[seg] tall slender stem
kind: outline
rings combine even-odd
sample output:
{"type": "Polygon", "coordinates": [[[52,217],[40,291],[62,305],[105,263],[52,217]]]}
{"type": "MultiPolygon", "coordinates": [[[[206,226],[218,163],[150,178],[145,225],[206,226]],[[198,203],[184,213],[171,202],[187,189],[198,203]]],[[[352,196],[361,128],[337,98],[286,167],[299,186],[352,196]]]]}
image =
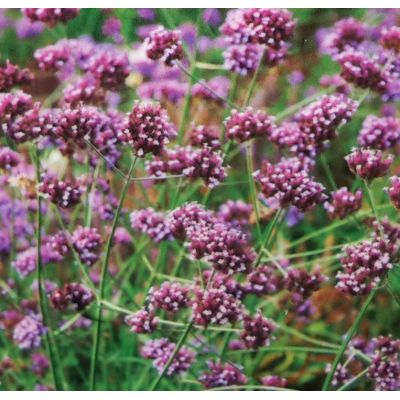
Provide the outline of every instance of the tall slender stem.
{"type": "MultiPolygon", "coordinates": [[[[56,390],[64,390],[63,375],[52,329],[49,322],[46,299],[46,294],[44,289],[43,266],[42,262],[41,245],[42,240],[41,236],[42,222],[42,216],[41,209],[42,205],[41,196],[38,189],[37,192],[36,231],[37,259],[37,275],[39,298],[39,306],[42,317],[42,321],[47,330],[45,337],[46,346],[48,351],[53,379],[56,390]]],[[[32,156],[35,167],[37,185],[39,185],[41,177],[39,148],[35,145],[35,150],[32,156]]]]}
{"type": "Polygon", "coordinates": [[[331,369],[328,374],[323,384],[322,390],[325,391],[329,390],[329,388],[340,361],[342,357],[345,352],[348,345],[353,336],[357,331],[361,321],[367,310],[369,305],[373,299],[375,295],[379,288],[376,288],[369,294],[361,308],[361,309],[344,339],[336,356],[331,369]]]}
{"type": "Polygon", "coordinates": [[[129,186],[132,174],[138,157],[134,157],[131,163],[127,179],[124,184],[120,197],[119,202],[112,225],[111,231],[106,244],[104,260],[102,268],[100,280],[99,295],[97,302],[97,311],[95,321],[91,362],[90,371],[90,390],[95,390],[96,382],[96,370],[98,358],[101,330],[102,302],[104,295],[106,283],[106,279],[108,274],[108,268],[114,234],[116,229],[121,211],[129,186]]]}

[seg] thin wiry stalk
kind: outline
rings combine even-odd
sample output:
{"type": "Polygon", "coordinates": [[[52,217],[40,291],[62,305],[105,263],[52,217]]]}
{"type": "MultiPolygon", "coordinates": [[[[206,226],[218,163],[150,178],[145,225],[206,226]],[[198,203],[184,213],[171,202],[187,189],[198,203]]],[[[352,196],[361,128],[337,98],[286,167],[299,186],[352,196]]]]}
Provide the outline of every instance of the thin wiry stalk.
{"type": "Polygon", "coordinates": [[[358,314],[342,343],[333,363],[332,367],[327,376],[323,384],[322,390],[325,391],[329,390],[331,383],[339,363],[342,357],[345,352],[350,341],[358,329],[360,323],[367,310],[369,305],[373,299],[375,295],[379,289],[378,288],[371,291],[371,292],[366,299],[360,310],[358,314]]]}
{"type": "Polygon", "coordinates": [[[121,193],[118,206],[116,211],[109,236],[106,244],[104,260],[101,272],[99,291],[99,297],[97,301],[97,307],[96,320],[94,330],[92,352],[90,370],[90,376],[89,380],[90,384],[90,390],[95,390],[96,384],[96,369],[97,365],[101,331],[102,300],[105,293],[106,280],[108,273],[108,269],[112,243],[113,241],[114,235],[118,222],[121,211],[129,186],[131,177],[138,157],[133,157],[128,174],[128,178],[125,182],[121,193]]]}
{"type": "MultiPolygon", "coordinates": [[[[64,390],[64,380],[62,372],[62,367],[60,363],[52,329],[50,325],[47,306],[47,301],[44,286],[43,269],[41,249],[41,245],[42,239],[41,235],[42,225],[42,214],[41,210],[42,206],[42,199],[37,187],[37,190],[36,233],[37,257],[37,275],[39,298],[39,306],[42,317],[42,321],[47,330],[44,336],[46,345],[48,352],[53,379],[56,390],[64,390]]],[[[37,185],[39,185],[41,177],[40,159],[39,150],[36,145],[32,157],[35,167],[37,185]]]]}

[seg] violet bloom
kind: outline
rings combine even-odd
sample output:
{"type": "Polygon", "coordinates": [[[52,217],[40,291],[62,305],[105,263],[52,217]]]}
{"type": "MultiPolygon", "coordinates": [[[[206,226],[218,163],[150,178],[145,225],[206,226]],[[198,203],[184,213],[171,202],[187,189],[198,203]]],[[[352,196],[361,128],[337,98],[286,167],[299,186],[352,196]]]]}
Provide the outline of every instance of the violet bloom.
{"type": "Polygon", "coordinates": [[[32,315],[28,315],[15,325],[13,332],[13,339],[17,344],[20,349],[24,350],[36,348],[40,346],[41,342],[41,337],[46,333],[46,329],[43,325],[38,316],[32,315]]]}
{"type": "Polygon", "coordinates": [[[5,92],[9,91],[12,87],[20,85],[26,85],[31,83],[33,79],[33,74],[29,69],[25,68],[21,68],[17,65],[13,64],[8,61],[4,63],[0,64],[0,92],[5,92]]]}
{"type": "Polygon", "coordinates": [[[212,288],[204,291],[199,288],[195,290],[195,298],[192,306],[193,312],[193,316],[195,323],[206,327],[211,324],[222,325],[229,323],[233,323],[243,318],[243,306],[241,302],[232,295],[227,293],[225,290],[212,288]]]}
{"type": "Polygon", "coordinates": [[[149,291],[148,300],[150,305],[152,309],[159,310],[163,310],[169,313],[176,313],[181,310],[188,307],[190,303],[189,294],[189,287],[184,286],[177,282],[163,282],[160,287],[152,287],[149,291]]]}
{"type": "Polygon", "coordinates": [[[17,36],[21,39],[25,39],[35,37],[42,33],[43,32],[45,28],[45,24],[39,21],[33,22],[28,18],[24,17],[22,17],[15,22],[15,28],[17,36]]]}
{"type": "Polygon", "coordinates": [[[154,9],[150,8],[138,8],[137,11],[138,15],[143,19],[148,21],[152,21],[155,19],[156,15],[154,9]]]}
{"type": "Polygon", "coordinates": [[[381,68],[377,62],[370,58],[362,52],[354,51],[347,51],[339,55],[338,60],[341,67],[341,76],[347,81],[354,84],[356,86],[364,89],[368,88],[379,93],[385,92],[389,79],[388,73],[381,68]]]}
{"type": "Polygon", "coordinates": [[[10,121],[14,118],[22,115],[33,107],[33,103],[32,96],[27,94],[22,91],[15,91],[17,92],[5,93],[0,93],[0,120],[2,124],[10,121]]]}
{"type": "Polygon", "coordinates": [[[382,35],[380,41],[383,47],[396,53],[400,53],[400,27],[396,26],[393,26],[388,29],[384,29],[382,33],[382,35]]]}
{"type": "Polygon", "coordinates": [[[384,150],[391,148],[398,144],[400,141],[400,120],[393,117],[382,117],[380,118],[370,114],[364,121],[360,133],[358,137],[358,141],[361,146],[384,150]]]}
{"type": "Polygon", "coordinates": [[[79,14],[80,10],[79,8],[23,8],[22,10],[23,14],[33,22],[38,21],[42,22],[46,24],[51,27],[54,27],[59,21],[64,23],[74,18],[79,14]]]}
{"type": "Polygon", "coordinates": [[[135,148],[137,157],[142,157],[149,153],[158,155],[169,142],[178,135],[166,112],[158,103],[150,104],[135,102],[131,111],[127,128],[125,133],[127,141],[135,148]]]}
{"type": "MultiPolygon", "coordinates": [[[[153,359],[153,364],[157,371],[161,374],[168,362],[175,349],[176,344],[163,337],[162,339],[158,339],[149,341],[144,345],[141,351],[143,357],[153,359]]],[[[187,348],[186,346],[182,346],[177,353],[174,358],[166,373],[167,376],[180,375],[184,374],[191,366],[195,359],[195,353],[187,348]]]]}
{"type": "Polygon", "coordinates": [[[319,84],[320,82],[321,87],[326,88],[334,87],[336,93],[341,94],[348,96],[351,92],[351,88],[349,84],[339,75],[341,74],[337,74],[333,75],[323,75],[320,79],[319,84]]]}
{"type": "Polygon", "coordinates": [[[380,283],[385,273],[393,267],[391,257],[397,249],[396,245],[390,242],[385,238],[378,238],[373,240],[366,240],[354,245],[345,246],[343,250],[345,254],[340,258],[341,265],[343,270],[337,273],[338,282],[336,286],[341,291],[355,295],[362,295],[367,294],[380,283]]]}
{"type": "Polygon", "coordinates": [[[372,361],[368,369],[368,377],[374,381],[375,390],[380,391],[391,391],[398,390],[400,386],[400,363],[399,359],[400,347],[400,341],[394,339],[390,336],[384,337],[382,336],[375,339],[373,343],[375,350],[372,357],[372,361]]]}
{"type": "Polygon", "coordinates": [[[261,381],[262,385],[266,386],[271,387],[285,388],[287,385],[288,384],[287,379],[274,375],[268,375],[263,377],[262,376],[261,381]]]}
{"type": "Polygon", "coordinates": [[[276,267],[272,265],[260,265],[255,269],[247,275],[246,280],[244,287],[246,292],[259,296],[277,293],[284,288],[284,280],[282,274],[278,272],[276,267]]]}
{"type": "MultiPolygon", "coordinates": [[[[339,363],[337,366],[331,382],[332,386],[334,387],[338,387],[343,385],[349,381],[352,377],[352,376],[349,370],[343,365],[339,363]]],[[[331,371],[332,365],[328,364],[325,370],[325,372],[329,373],[331,371]]]]}
{"type": "Polygon", "coordinates": [[[31,247],[18,253],[15,261],[11,262],[13,267],[23,279],[36,270],[37,260],[37,251],[35,247],[31,247]]]}
{"type": "Polygon", "coordinates": [[[257,349],[262,346],[267,346],[270,344],[273,332],[275,331],[277,327],[275,323],[272,321],[263,317],[259,310],[255,316],[245,316],[243,320],[243,333],[241,334],[241,338],[245,344],[247,348],[252,349],[257,349]]]}
{"type": "Polygon", "coordinates": [[[306,168],[301,160],[297,158],[282,158],[281,161],[274,165],[265,160],[262,164],[261,169],[254,173],[255,179],[259,182],[263,195],[268,198],[273,197],[279,202],[280,207],[286,207],[290,205],[294,206],[304,212],[310,210],[320,203],[327,199],[324,193],[324,187],[310,176],[306,168]]]}
{"type": "Polygon", "coordinates": [[[178,31],[169,31],[162,27],[158,27],[150,33],[148,37],[146,37],[144,44],[146,49],[146,53],[149,58],[153,60],[160,60],[165,63],[166,66],[172,66],[174,62],[182,59],[184,54],[180,34],[178,31]]]}
{"type": "Polygon", "coordinates": [[[148,208],[140,210],[134,211],[130,214],[131,228],[141,233],[147,234],[153,241],[158,242],[164,240],[168,240],[170,237],[170,232],[166,223],[165,217],[163,213],[158,212],[151,208],[148,208]]]}
{"type": "Polygon", "coordinates": [[[63,94],[62,101],[65,105],[72,107],[78,106],[81,102],[84,103],[94,104],[95,105],[104,103],[106,94],[104,89],[100,86],[98,81],[94,77],[90,75],[85,75],[80,78],[76,81],[70,84],[63,90],[63,94]]]}
{"type": "Polygon", "coordinates": [[[215,362],[209,361],[208,366],[209,370],[203,372],[198,379],[203,385],[207,389],[219,387],[238,386],[245,385],[248,380],[246,376],[242,373],[242,368],[236,366],[229,363],[222,364],[221,362],[215,362]]]}
{"type": "Polygon", "coordinates": [[[246,76],[250,74],[255,72],[260,62],[260,59],[262,55],[262,48],[260,45],[248,44],[242,45],[231,45],[223,52],[224,60],[224,66],[229,70],[242,76],[246,76]]]}
{"type": "Polygon", "coordinates": [[[390,178],[390,185],[386,190],[395,208],[400,209],[400,177],[396,176],[394,176],[390,178]]]}
{"type": "Polygon", "coordinates": [[[235,140],[240,143],[258,137],[262,137],[267,138],[271,133],[275,126],[274,122],[274,118],[259,110],[255,111],[250,106],[243,111],[233,110],[230,116],[225,120],[226,134],[228,139],[235,140]]]}
{"type": "Polygon", "coordinates": [[[361,148],[353,148],[352,152],[345,157],[350,170],[359,177],[364,180],[371,181],[376,178],[386,175],[393,161],[393,155],[388,155],[385,160],[384,155],[380,150],[365,149],[361,148]]]}
{"type": "Polygon", "coordinates": [[[170,101],[175,104],[184,98],[186,94],[188,89],[188,85],[184,82],[180,82],[176,80],[168,79],[161,79],[142,83],[141,85],[137,87],[137,94],[141,100],[149,100],[153,99],[159,101],[166,100],[170,101]]]}
{"type": "Polygon", "coordinates": [[[114,16],[109,16],[104,22],[102,26],[102,31],[104,35],[109,36],[113,39],[115,43],[120,44],[123,42],[123,38],[121,34],[121,30],[122,24],[119,18],[118,18],[114,16]]]}
{"type": "Polygon", "coordinates": [[[7,147],[3,146],[4,147],[0,147],[0,169],[5,170],[9,170],[14,167],[15,167],[21,162],[21,158],[19,154],[19,153],[16,152],[7,147]]]}
{"type": "Polygon", "coordinates": [[[48,176],[43,179],[40,183],[38,189],[45,197],[50,199],[50,201],[60,207],[64,208],[68,208],[80,203],[82,193],[82,189],[80,183],[75,181],[62,181],[57,179],[56,177],[48,176]]]}
{"type": "Polygon", "coordinates": [[[82,262],[87,265],[90,266],[94,265],[98,260],[100,258],[100,254],[102,242],[101,236],[96,228],[78,226],[75,230],[72,235],[72,243],[82,262]]]}
{"type": "Polygon", "coordinates": [[[221,21],[221,14],[219,10],[215,8],[206,8],[202,13],[202,18],[205,23],[209,25],[214,27],[219,25],[221,21]]]}
{"type": "Polygon", "coordinates": [[[32,361],[32,365],[31,367],[33,372],[40,377],[44,377],[47,371],[49,370],[50,364],[48,359],[44,354],[40,353],[33,353],[31,357],[32,361]]]}
{"type": "Polygon", "coordinates": [[[253,206],[252,205],[239,200],[238,201],[228,200],[219,207],[217,214],[217,218],[223,222],[229,225],[229,224],[235,227],[245,226],[249,224],[250,217],[253,210],[253,206]]]}
{"type": "MultiPolygon", "coordinates": [[[[220,290],[222,290],[238,299],[238,300],[242,300],[246,294],[243,285],[236,280],[230,275],[222,273],[214,273],[210,270],[204,270],[202,276],[203,274],[203,281],[204,285],[220,290]],[[211,276],[213,277],[212,281],[210,281],[211,276]]],[[[196,282],[197,286],[202,286],[202,282],[198,278],[196,282]]]]}
{"type": "Polygon", "coordinates": [[[41,70],[54,72],[63,70],[71,60],[72,55],[70,47],[67,40],[62,40],[53,45],[51,45],[41,48],[37,49],[34,54],[34,57],[37,62],[39,67],[41,70]]]}
{"type": "Polygon", "coordinates": [[[197,147],[203,147],[204,144],[211,148],[218,151],[221,147],[219,130],[215,126],[209,125],[194,125],[193,123],[188,133],[189,137],[189,141],[192,146],[197,147]]]}
{"type": "Polygon", "coordinates": [[[82,284],[78,283],[67,283],[62,288],[58,288],[54,290],[49,294],[49,298],[51,303],[54,308],[60,311],[64,311],[70,304],[75,311],[81,311],[85,309],[90,303],[92,303],[95,297],[92,291],[82,284]]]}
{"type": "Polygon", "coordinates": [[[130,71],[129,61],[127,56],[125,53],[113,50],[105,50],[97,52],[88,60],[83,69],[87,73],[91,75],[96,79],[100,86],[106,89],[113,90],[118,88],[123,85],[130,71]]]}
{"type": "Polygon", "coordinates": [[[350,192],[347,187],[341,187],[341,188],[331,193],[331,200],[324,203],[324,207],[326,210],[330,219],[338,218],[339,219],[343,219],[357,211],[362,207],[362,203],[363,195],[361,190],[358,190],[354,193],[350,192]]]}
{"type": "Polygon", "coordinates": [[[140,310],[130,315],[125,318],[125,323],[131,327],[131,332],[142,334],[143,333],[151,333],[155,331],[157,327],[158,323],[158,319],[154,315],[153,311],[148,311],[145,309],[140,309],[140,310]]]}

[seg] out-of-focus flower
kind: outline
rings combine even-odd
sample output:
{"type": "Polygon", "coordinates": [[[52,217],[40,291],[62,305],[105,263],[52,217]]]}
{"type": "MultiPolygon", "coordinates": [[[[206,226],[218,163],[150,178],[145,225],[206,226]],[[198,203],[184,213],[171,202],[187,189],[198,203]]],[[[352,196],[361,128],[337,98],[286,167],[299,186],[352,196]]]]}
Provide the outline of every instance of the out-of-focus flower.
{"type": "Polygon", "coordinates": [[[400,27],[396,26],[393,26],[388,29],[384,29],[380,40],[381,43],[384,48],[394,51],[395,53],[399,53],[400,51],[400,27]]]}
{"type": "Polygon", "coordinates": [[[32,21],[39,21],[44,23],[51,27],[55,26],[59,21],[64,23],[74,18],[79,14],[80,10],[79,8],[23,8],[22,11],[24,15],[32,21]]]}
{"type": "Polygon", "coordinates": [[[380,118],[373,115],[370,115],[364,120],[362,128],[358,137],[358,141],[361,146],[374,148],[376,149],[385,150],[393,147],[400,142],[400,120],[393,117],[382,117],[380,118]]]}
{"type": "Polygon", "coordinates": [[[269,375],[262,377],[261,380],[262,385],[270,387],[278,387],[283,388],[287,386],[287,379],[274,375],[269,375]]]}
{"type": "Polygon", "coordinates": [[[246,282],[244,286],[246,293],[254,294],[259,296],[264,295],[276,293],[283,288],[284,284],[284,280],[281,274],[282,273],[278,273],[276,267],[269,265],[260,265],[246,276],[246,282]]]}
{"type": "Polygon", "coordinates": [[[202,373],[198,379],[203,385],[207,389],[219,387],[225,387],[235,385],[241,386],[246,384],[248,380],[246,376],[242,372],[242,368],[239,367],[230,363],[223,364],[219,362],[215,362],[209,361],[208,366],[209,370],[202,373]]]}
{"type": "Polygon", "coordinates": [[[25,85],[31,83],[33,79],[33,74],[29,69],[25,68],[21,68],[17,65],[13,64],[8,61],[7,60],[4,64],[0,64],[0,92],[5,92],[9,91],[12,87],[20,85],[25,85]]]}
{"type": "Polygon", "coordinates": [[[390,178],[390,186],[386,189],[389,196],[391,200],[393,205],[398,209],[400,209],[400,177],[396,176],[390,178]]]}
{"type": "Polygon", "coordinates": [[[230,81],[227,77],[223,76],[216,76],[206,81],[202,79],[199,83],[195,83],[192,88],[192,97],[199,98],[205,100],[214,101],[219,104],[223,105],[228,95],[229,90],[230,86],[230,81]]]}
{"type": "Polygon", "coordinates": [[[118,18],[114,16],[109,16],[104,22],[102,26],[102,31],[104,35],[109,36],[112,38],[115,43],[120,44],[123,42],[123,38],[121,34],[121,30],[122,24],[119,18],[118,18]]]}
{"type": "Polygon", "coordinates": [[[131,327],[131,331],[137,333],[151,333],[155,331],[158,323],[158,319],[154,315],[153,311],[148,311],[145,309],[140,309],[140,310],[130,315],[125,318],[125,323],[131,327]]]}
{"type": "Polygon", "coordinates": [[[38,21],[34,22],[30,20],[30,19],[26,17],[22,17],[15,22],[15,28],[17,36],[21,39],[25,39],[30,38],[37,36],[43,32],[45,28],[45,24],[41,22],[38,21]]]}
{"type": "Polygon", "coordinates": [[[148,235],[153,241],[158,242],[164,240],[168,240],[170,237],[170,232],[166,223],[165,216],[162,212],[158,212],[151,208],[147,208],[141,210],[133,211],[130,215],[131,226],[135,230],[148,235]]]}
{"type": "Polygon", "coordinates": [[[15,167],[21,162],[21,158],[19,154],[19,153],[16,152],[7,147],[3,146],[4,147],[0,147],[0,170],[9,170],[14,167],[15,167]]]}
{"type": "Polygon", "coordinates": [[[205,23],[211,26],[217,26],[220,24],[221,20],[221,14],[219,10],[215,8],[206,8],[202,13],[202,18],[205,23]]]}
{"type": "Polygon", "coordinates": [[[245,226],[249,224],[250,216],[253,210],[253,206],[252,205],[239,200],[238,201],[228,200],[219,207],[217,214],[217,218],[223,222],[229,225],[229,224],[235,227],[245,226]]]}
{"type": "Polygon", "coordinates": [[[224,66],[231,71],[240,75],[245,76],[250,74],[254,72],[257,68],[259,64],[262,53],[262,47],[259,45],[247,44],[242,45],[231,45],[225,50],[223,54],[224,58],[224,66]]]}
{"type": "Polygon", "coordinates": [[[38,317],[34,315],[28,315],[15,325],[13,332],[13,339],[17,344],[20,349],[25,350],[36,348],[40,346],[41,342],[41,337],[45,334],[46,330],[42,323],[38,317]]]}
{"type": "Polygon", "coordinates": [[[353,213],[357,211],[362,207],[362,202],[363,196],[361,190],[358,190],[354,193],[350,192],[347,187],[341,187],[341,188],[331,193],[331,200],[324,203],[324,207],[328,214],[331,219],[337,218],[342,219],[353,213]]]}
{"type": "Polygon", "coordinates": [[[192,124],[188,134],[189,136],[189,141],[192,146],[198,147],[202,147],[205,145],[215,150],[219,150],[221,148],[221,144],[219,139],[220,135],[218,130],[215,126],[207,125],[196,125],[192,124]]]}
{"type": "Polygon", "coordinates": [[[49,296],[50,301],[53,307],[60,311],[64,311],[70,304],[74,310],[80,311],[85,309],[94,299],[94,295],[91,290],[86,287],[82,284],[78,283],[67,283],[62,288],[58,288],[52,291],[49,296]]]}
{"type": "Polygon", "coordinates": [[[40,377],[43,377],[49,369],[50,365],[48,358],[43,354],[41,353],[34,353],[31,358],[32,360],[32,367],[31,367],[33,372],[40,377]]]}
{"type": "Polygon", "coordinates": [[[99,253],[101,249],[102,241],[101,235],[99,233],[96,228],[78,226],[75,230],[72,235],[72,243],[75,249],[78,254],[81,261],[86,265],[91,266],[97,262],[100,257],[99,253]]]}

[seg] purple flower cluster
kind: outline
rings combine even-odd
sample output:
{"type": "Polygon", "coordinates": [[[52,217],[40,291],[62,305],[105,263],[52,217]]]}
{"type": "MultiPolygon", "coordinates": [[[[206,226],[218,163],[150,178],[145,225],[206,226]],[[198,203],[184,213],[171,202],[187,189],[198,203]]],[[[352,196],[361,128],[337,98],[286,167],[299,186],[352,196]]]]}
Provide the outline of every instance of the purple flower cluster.
{"type": "Polygon", "coordinates": [[[141,209],[142,210],[133,211],[130,215],[130,219],[132,228],[140,232],[148,235],[153,241],[158,242],[164,240],[168,240],[170,237],[170,232],[163,213],[158,212],[151,208],[141,209]]]}
{"type": "Polygon", "coordinates": [[[139,334],[146,333],[151,333],[155,331],[157,327],[158,323],[158,319],[154,315],[153,311],[148,311],[145,309],[140,309],[140,310],[130,315],[125,318],[125,323],[131,327],[131,331],[139,334]]]}
{"type": "Polygon", "coordinates": [[[224,66],[229,70],[240,75],[245,76],[250,74],[254,72],[257,68],[260,62],[262,55],[262,48],[260,45],[244,44],[240,44],[238,45],[232,45],[227,48],[223,53],[224,59],[224,66]]]}
{"type": "Polygon", "coordinates": [[[176,282],[163,282],[160,287],[152,287],[149,291],[148,300],[152,309],[159,310],[163,310],[169,313],[176,313],[181,310],[188,307],[190,303],[189,294],[189,287],[184,286],[176,282]]]}
{"type": "Polygon", "coordinates": [[[43,354],[41,353],[33,353],[31,358],[32,360],[32,367],[31,367],[33,372],[40,377],[43,377],[49,369],[50,365],[48,358],[43,354]]]}
{"type": "Polygon", "coordinates": [[[210,147],[211,149],[218,150],[220,149],[221,145],[219,138],[220,136],[218,129],[214,126],[210,125],[192,125],[188,134],[189,138],[190,145],[197,147],[203,147],[204,145],[210,147]]]}
{"type": "Polygon", "coordinates": [[[284,288],[284,280],[281,274],[277,272],[276,266],[270,265],[261,265],[248,274],[246,278],[245,290],[247,294],[248,293],[254,294],[259,296],[264,295],[277,293],[279,291],[284,288]]]}
{"type": "Polygon", "coordinates": [[[274,128],[274,119],[261,111],[254,111],[250,106],[244,111],[233,110],[225,122],[226,135],[229,139],[234,140],[240,143],[256,137],[268,137],[274,128]]]}
{"type": "Polygon", "coordinates": [[[125,131],[126,139],[134,148],[138,157],[142,157],[149,153],[158,155],[169,142],[171,139],[175,138],[177,134],[175,129],[170,121],[166,111],[157,103],[151,104],[135,102],[129,117],[128,127],[125,131]]]}
{"type": "Polygon", "coordinates": [[[0,169],[5,170],[9,170],[16,166],[21,162],[21,158],[19,154],[9,148],[4,146],[5,147],[0,147],[0,169]]]}
{"type": "Polygon", "coordinates": [[[64,311],[70,304],[74,310],[80,311],[85,309],[94,299],[94,295],[90,289],[79,283],[68,283],[61,288],[57,288],[50,293],[49,298],[51,303],[54,308],[60,311],[64,311]]]}
{"type": "Polygon", "coordinates": [[[398,144],[400,141],[400,120],[393,117],[377,117],[373,115],[370,115],[364,120],[362,128],[358,137],[358,141],[361,146],[384,150],[391,148],[398,144]]]}
{"type": "Polygon", "coordinates": [[[312,178],[301,160],[297,158],[283,158],[276,164],[272,164],[265,160],[262,164],[261,169],[254,173],[254,177],[261,187],[262,192],[266,198],[274,197],[279,203],[280,207],[286,207],[290,205],[294,206],[304,212],[310,210],[326,199],[326,195],[323,193],[324,187],[312,178]]]}
{"type": "Polygon", "coordinates": [[[272,375],[268,375],[261,378],[261,382],[264,386],[273,387],[283,388],[287,386],[287,379],[279,377],[279,376],[272,375]]]}
{"type": "Polygon", "coordinates": [[[343,219],[359,210],[362,206],[363,195],[361,190],[358,190],[354,193],[350,192],[347,187],[342,187],[337,190],[331,193],[331,198],[329,202],[327,200],[324,204],[324,207],[326,210],[330,219],[338,218],[339,219],[343,219]]]}
{"type": "Polygon", "coordinates": [[[345,157],[349,168],[354,174],[364,180],[371,181],[376,178],[386,175],[393,161],[393,155],[389,155],[385,159],[382,151],[378,150],[359,148],[353,148],[352,152],[345,157]]]}
{"type": "Polygon", "coordinates": [[[180,34],[178,31],[171,31],[159,26],[158,28],[150,32],[149,36],[146,38],[144,43],[146,51],[146,55],[153,60],[161,60],[166,66],[172,66],[175,61],[182,59],[184,54],[180,34]]]}
{"type": "Polygon", "coordinates": [[[7,60],[4,64],[0,64],[0,92],[6,92],[15,86],[22,85],[30,84],[33,79],[33,75],[31,71],[26,68],[22,69],[17,65],[13,64],[8,61],[7,60]]]}
{"type": "Polygon", "coordinates": [[[387,49],[391,50],[396,53],[400,53],[400,28],[397,26],[392,26],[388,29],[384,29],[382,33],[380,41],[383,47],[387,49]]]}
{"type": "MultiPolygon", "coordinates": [[[[163,371],[176,347],[176,344],[165,338],[160,338],[162,339],[151,340],[146,343],[141,350],[143,357],[153,360],[153,364],[159,373],[163,371]]],[[[184,374],[189,369],[193,363],[195,358],[195,353],[187,348],[186,346],[182,346],[175,356],[171,364],[166,371],[166,376],[180,375],[184,374]]]]}
{"type": "Polygon", "coordinates": [[[46,333],[46,329],[37,315],[27,315],[19,322],[15,326],[13,332],[13,339],[17,344],[19,348],[23,350],[27,350],[39,347],[41,343],[41,337],[46,333]]]}
{"type": "Polygon", "coordinates": [[[243,328],[244,330],[241,335],[241,338],[245,344],[246,347],[252,349],[258,349],[259,347],[269,345],[271,340],[272,334],[276,329],[276,324],[272,321],[263,317],[259,310],[254,317],[246,315],[243,319],[243,328]]]}
{"type": "Polygon", "coordinates": [[[34,22],[39,21],[44,23],[51,27],[55,26],[59,21],[64,23],[74,18],[79,14],[80,10],[79,8],[23,8],[22,11],[24,15],[34,22]]]}
{"type": "Polygon", "coordinates": [[[198,379],[203,385],[207,389],[219,387],[236,386],[245,385],[248,381],[246,376],[244,375],[239,367],[230,363],[225,363],[215,362],[209,361],[208,366],[209,370],[202,373],[202,374],[198,379]]]}
{"type": "Polygon", "coordinates": [[[390,186],[386,189],[389,196],[391,200],[393,205],[398,209],[400,209],[400,177],[396,176],[390,178],[390,186]]]}
{"type": "Polygon", "coordinates": [[[219,207],[217,214],[217,218],[224,223],[228,225],[235,227],[245,226],[249,224],[250,217],[253,210],[253,206],[252,205],[239,200],[238,201],[228,200],[219,207]]]}
{"type": "Polygon", "coordinates": [[[400,341],[392,338],[391,336],[381,336],[373,340],[374,352],[372,357],[372,361],[368,369],[368,377],[374,380],[375,390],[380,391],[394,391],[399,389],[400,385],[400,362],[399,358],[400,350],[400,341]]]}
{"type": "Polygon", "coordinates": [[[56,177],[46,176],[39,185],[38,189],[45,197],[49,198],[51,202],[63,208],[68,208],[73,206],[79,203],[82,193],[82,189],[80,183],[76,181],[64,181],[58,180],[56,177]]]}
{"type": "Polygon", "coordinates": [[[343,250],[345,254],[339,258],[343,270],[337,273],[338,282],[336,286],[342,291],[354,295],[361,295],[368,294],[374,288],[378,286],[386,272],[393,267],[392,261],[392,257],[398,247],[386,238],[375,238],[371,240],[365,240],[357,244],[345,246],[343,250]]]}
{"type": "Polygon", "coordinates": [[[72,234],[72,244],[80,259],[83,263],[89,266],[93,265],[97,262],[100,257],[100,252],[102,243],[102,239],[99,233],[96,228],[78,226],[72,234]]]}

